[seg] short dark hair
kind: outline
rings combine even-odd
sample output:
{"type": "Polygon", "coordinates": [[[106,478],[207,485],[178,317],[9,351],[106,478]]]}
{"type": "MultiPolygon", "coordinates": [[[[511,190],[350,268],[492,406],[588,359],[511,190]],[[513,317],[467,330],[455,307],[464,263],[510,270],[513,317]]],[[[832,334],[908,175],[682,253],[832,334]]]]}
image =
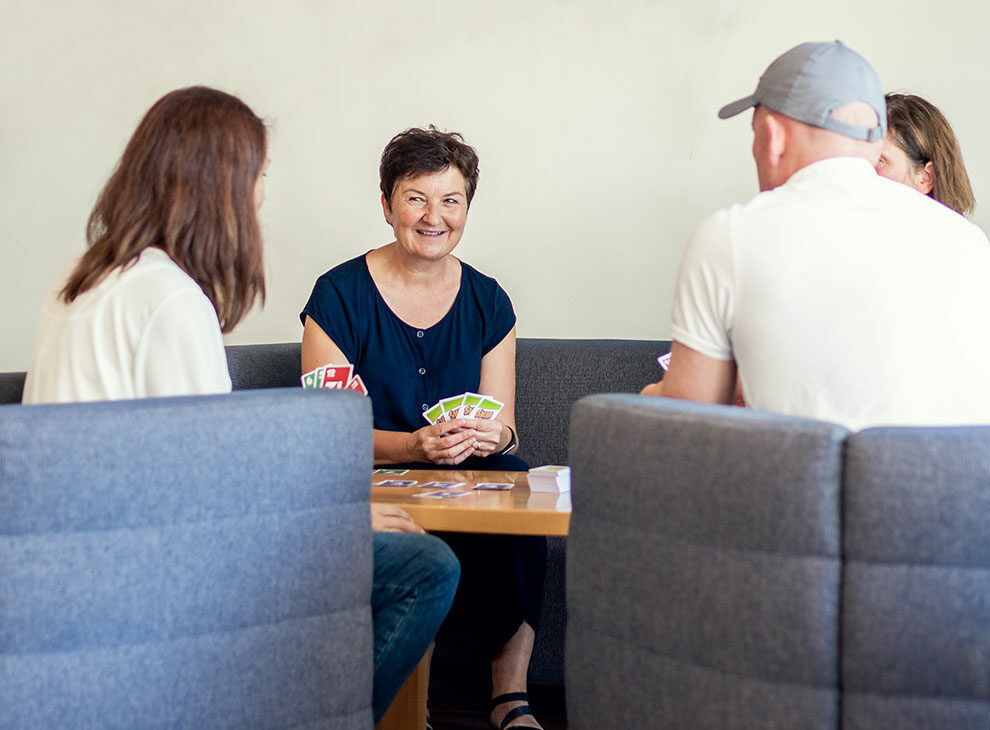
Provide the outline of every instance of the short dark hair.
{"type": "Polygon", "coordinates": [[[88,247],[60,293],[66,303],[95,286],[112,271],[131,264],[148,247],[159,247],[198,284],[215,308],[222,332],[228,332],[244,317],[257,298],[265,299],[262,239],[254,203],[254,186],[266,160],[267,138],[264,122],[240,99],[216,89],[196,86],[173,91],[158,100],[145,115],[128,143],[119,164],[102,191],[91,214],[87,229],[88,247]]]}
{"type": "Polygon", "coordinates": [[[916,95],[893,93],[888,93],[886,97],[888,124],[888,135],[899,148],[905,152],[915,169],[923,167],[929,162],[933,163],[933,186],[929,196],[963,215],[969,213],[976,206],[969,178],[964,166],[960,148],[950,124],[938,108],[926,100],[916,95]]]}
{"type": "Polygon", "coordinates": [[[476,189],[479,175],[477,151],[465,142],[463,136],[458,133],[447,133],[439,131],[433,124],[426,129],[412,128],[398,134],[390,140],[383,152],[380,165],[380,188],[389,205],[395,188],[401,180],[427,173],[442,172],[452,165],[461,173],[465,180],[467,201],[469,207],[476,189]]]}

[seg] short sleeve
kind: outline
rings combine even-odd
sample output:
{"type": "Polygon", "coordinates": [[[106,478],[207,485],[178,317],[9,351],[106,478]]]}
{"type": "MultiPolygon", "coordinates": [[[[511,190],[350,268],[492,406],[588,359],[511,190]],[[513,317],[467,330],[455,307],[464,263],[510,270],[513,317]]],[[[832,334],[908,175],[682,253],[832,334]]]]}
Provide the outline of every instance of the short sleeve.
{"type": "Polygon", "coordinates": [[[222,337],[216,313],[208,299],[198,290],[186,289],[170,295],[158,308],[149,322],[138,345],[135,361],[135,396],[148,397],[228,393],[232,390],[222,337]]]}
{"type": "Polygon", "coordinates": [[[349,362],[356,363],[361,342],[359,334],[359,324],[364,319],[358,311],[358,305],[355,296],[344,291],[349,283],[349,279],[336,276],[334,269],[317,279],[309,299],[300,315],[300,320],[303,325],[308,315],[337,346],[347,358],[349,362]]]}
{"type": "Polygon", "coordinates": [[[491,313],[486,323],[482,354],[486,354],[499,345],[516,324],[516,316],[510,299],[507,294],[498,283],[491,279],[493,286],[491,313]]]}
{"type": "Polygon", "coordinates": [[[729,360],[733,358],[731,335],[734,312],[733,271],[729,219],[730,212],[724,209],[702,222],[695,230],[687,246],[680,265],[675,285],[671,333],[674,340],[706,356],[720,360],[729,360]]]}

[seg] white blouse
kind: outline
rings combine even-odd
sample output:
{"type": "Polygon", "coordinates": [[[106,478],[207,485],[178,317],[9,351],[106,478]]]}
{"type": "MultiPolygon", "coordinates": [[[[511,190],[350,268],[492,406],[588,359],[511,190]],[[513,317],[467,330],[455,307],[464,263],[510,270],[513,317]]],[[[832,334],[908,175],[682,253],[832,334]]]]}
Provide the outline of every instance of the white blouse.
{"type": "Polygon", "coordinates": [[[64,278],[43,305],[24,391],[23,403],[43,403],[123,399],[230,392],[231,385],[217,313],[196,282],[184,272],[161,249],[149,248],[130,267],[112,272],[102,282],[67,304],[58,297],[64,278]]]}

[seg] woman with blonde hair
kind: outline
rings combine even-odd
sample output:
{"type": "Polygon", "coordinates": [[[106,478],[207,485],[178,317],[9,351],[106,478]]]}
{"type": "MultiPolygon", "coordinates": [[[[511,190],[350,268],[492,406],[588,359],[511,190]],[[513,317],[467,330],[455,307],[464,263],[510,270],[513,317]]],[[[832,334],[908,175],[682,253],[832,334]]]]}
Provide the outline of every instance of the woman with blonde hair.
{"type": "Polygon", "coordinates": [[[892,93],[886,95],[888,129],[877,167],[879,175],[908,185],[963,215],[972,211],[975,205],[972,189],[955,135],[948,121],[938,108],[926,100],[916,95],[892,93]]]}

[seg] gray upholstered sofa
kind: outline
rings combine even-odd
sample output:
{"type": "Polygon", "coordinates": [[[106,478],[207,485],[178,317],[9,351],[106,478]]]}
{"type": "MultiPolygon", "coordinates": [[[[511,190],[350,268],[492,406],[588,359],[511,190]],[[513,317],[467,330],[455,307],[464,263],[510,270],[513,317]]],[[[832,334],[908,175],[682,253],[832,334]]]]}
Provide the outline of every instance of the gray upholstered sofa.
{"type": "Polygon", "coordinates": [[[567,701],[569,728],[675,728],[679,730],[772,728],[892,730],[984,730],[990,726],[990,427],[942,428],[880,428],[851,433],[836,425],[742,409],[612,394],[584,399],[574,408],[570,436],[573,512],[567,551],[567,701]]]}
{"type": "MultiPolygon", "coordinates": [[[[371,728],[371,539],[368,512],[368,475],[371,467],[370,410],[367,400],[351,392],[311,393],[300,389],[213,396],[42,406],[0,405],[0,729],[52,728],[371,728]],[[333,434],[334,449],[324,448],[326,439],[313,434],[333,434]]],[[[9,401],[20,378],[0,377],[9,401]]]]}
{"type": "MultiPolygon", "coordinates": [[[[531,465],[568,463],[567,443],[570,409],[577,400],[587,394],[607,392],[638,392],[643,385],[660,377],[656,358],[669,350],[670,341],[534,339],[519,338],[517,349],[517,426],[521,443],[519,455],[531,465]]],[[[530,672],[530,683],[561,688],[564,682],[564,630],[566,619],[564,599],[564,538],[550,538],[548,548],[547,584],[541,631],[538,636],[530,672]]],[[[228,365],[235,390],[298,387],[301,369],[299,343],[227,346],[228,365]]],[[[484,683],[487,666],[470,666],[470,657],[456,653],[438,651],[434,667],[434,686],[430,693],[442,706],[445,694],[470,705],[485,703],[487,696],[484,683]],[[470,697],[471,688],[478,689],[478,697],[470,697]],[[444,690],[457,682],[455,691],[444,690]]],[[[20,402],[24,373],[0,374],[0,403],[20,402]]],[[[313,442],[316,451],[320,442],[313,442]]]]}

